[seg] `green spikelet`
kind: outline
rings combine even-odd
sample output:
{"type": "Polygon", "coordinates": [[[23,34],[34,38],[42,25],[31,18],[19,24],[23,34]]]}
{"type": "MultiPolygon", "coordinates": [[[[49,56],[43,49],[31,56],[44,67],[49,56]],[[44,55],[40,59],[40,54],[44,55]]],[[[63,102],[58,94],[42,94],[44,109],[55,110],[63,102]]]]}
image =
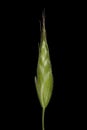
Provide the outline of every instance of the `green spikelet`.
{"type": "MultiPolygon", "coordinates": [[[[38,96],[40,103],[43,109],[43,114],[42,121],[45,119],[43,119],[44,117],[44,113],[45,109],[47,106],[50,100],[52,94],[53,86],[53,79],[52,70],[50,58],[48,45],[47,44],[46,34],[45,25],[45,18],[43,14],[43,22],[42,26],[41,39],[39,49],[39,54],[37,68],[37,76],[35,78],[35,83],[38,96]]],[[[44,128],[42,129],[44,130],[44,128]]]]}

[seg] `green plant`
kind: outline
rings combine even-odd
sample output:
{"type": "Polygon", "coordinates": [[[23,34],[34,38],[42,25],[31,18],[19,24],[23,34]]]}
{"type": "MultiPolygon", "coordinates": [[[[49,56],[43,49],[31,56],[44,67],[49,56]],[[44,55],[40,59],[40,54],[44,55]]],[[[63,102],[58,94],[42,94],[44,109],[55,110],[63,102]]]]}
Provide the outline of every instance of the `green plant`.
{"type": "Polygon", "coordinates": [[[36,89],[39,100],[42,107],[42,130],[45,130],[44,125],[44,120],[45,110],[48,105],[49,102],[52,94],[53,86],[53,79],[52,68],[50,58],[49,49],[47,43],[46,35],[45,22],[45,17],[43,13],[42,17],[43,19],[42,24],[41,37],[39,49],[39,54],[37,68],[37,76],[35,76],[35,81],[36,89]]]}

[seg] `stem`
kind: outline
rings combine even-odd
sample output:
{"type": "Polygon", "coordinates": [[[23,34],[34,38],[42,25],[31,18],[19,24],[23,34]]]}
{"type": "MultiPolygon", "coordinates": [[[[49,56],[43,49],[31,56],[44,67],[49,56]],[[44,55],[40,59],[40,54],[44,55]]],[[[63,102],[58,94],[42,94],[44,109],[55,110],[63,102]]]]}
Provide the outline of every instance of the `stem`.
{"type": "Polygon", "coordinates": [[[45,130],[44,124],[44,120],[45,112],[45,108],[43,108],[42,111],[42,130],[45,130]]]}

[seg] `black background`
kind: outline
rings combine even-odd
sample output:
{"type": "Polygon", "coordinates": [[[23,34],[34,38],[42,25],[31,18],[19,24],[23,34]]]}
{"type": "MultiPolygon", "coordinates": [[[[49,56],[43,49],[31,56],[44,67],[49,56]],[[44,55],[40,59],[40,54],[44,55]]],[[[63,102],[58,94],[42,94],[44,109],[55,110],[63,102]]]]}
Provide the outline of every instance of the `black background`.
{"type": "Polygon", "coordinates": [[[36,129],[41,130],[41,126],[42,126],[41,122],[42,110],[38,100],[34,82],[34,78],[36,74],[36,70],[38,57],[38,44],[40,40],[40,22],[42,19],[42,12],[45,7],[47,38],[50,54],[53,72],[54,78],[54,85],[53,94],[50,102],[46,110],[45,117],[45,128],[49,130],[50,129],[65,129],[63,128],[69,129],[74,128],[77,123],[78,111],[76,107],[77,101],[75,98],[76,96],[76,89],[73,88],[77,85],[74,80],[77,80],[77,72],[75,67],[77,60],[77,58],[74,59],[75,61],[73,62],[73,57],[75,57],[77,44],[78,40],[77,30],[79,29],[79,21],[78,23],[79,11],[70,3],[69,7],[66,3],[58,3],[58,6],[51,6],[53,7],[47,6],[31,6],[30,7],[28,3],[24,3],[12,3],[11,6],[6,8],[6,10],[2,10],[4,13],[2,21],[3,23],[3,29],[2,34],[5,34],[3,40],[4,51],[2,55],[4,55],[4,70],[3,74],[6,80],[3,82],[8,87],[4,88],[5,97],[3,95],[2,99],[5,98],[4,107],[4,111],[5,115],[3,117],[7,123],[6,126],[12,129],[15,128],[32,129],[32,130],[36,129]]]}

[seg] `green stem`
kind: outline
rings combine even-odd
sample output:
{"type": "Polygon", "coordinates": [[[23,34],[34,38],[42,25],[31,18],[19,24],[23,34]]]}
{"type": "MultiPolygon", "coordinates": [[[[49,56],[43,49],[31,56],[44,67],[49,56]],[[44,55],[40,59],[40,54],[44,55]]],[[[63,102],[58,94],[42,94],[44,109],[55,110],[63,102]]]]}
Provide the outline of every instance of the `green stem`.
{"type": "Polygon", "coordinates": [[[42,130],[45,130],[44,124],[44,120],[45,112],[45,108],[43,108],[42,111],[42,130]]]}

